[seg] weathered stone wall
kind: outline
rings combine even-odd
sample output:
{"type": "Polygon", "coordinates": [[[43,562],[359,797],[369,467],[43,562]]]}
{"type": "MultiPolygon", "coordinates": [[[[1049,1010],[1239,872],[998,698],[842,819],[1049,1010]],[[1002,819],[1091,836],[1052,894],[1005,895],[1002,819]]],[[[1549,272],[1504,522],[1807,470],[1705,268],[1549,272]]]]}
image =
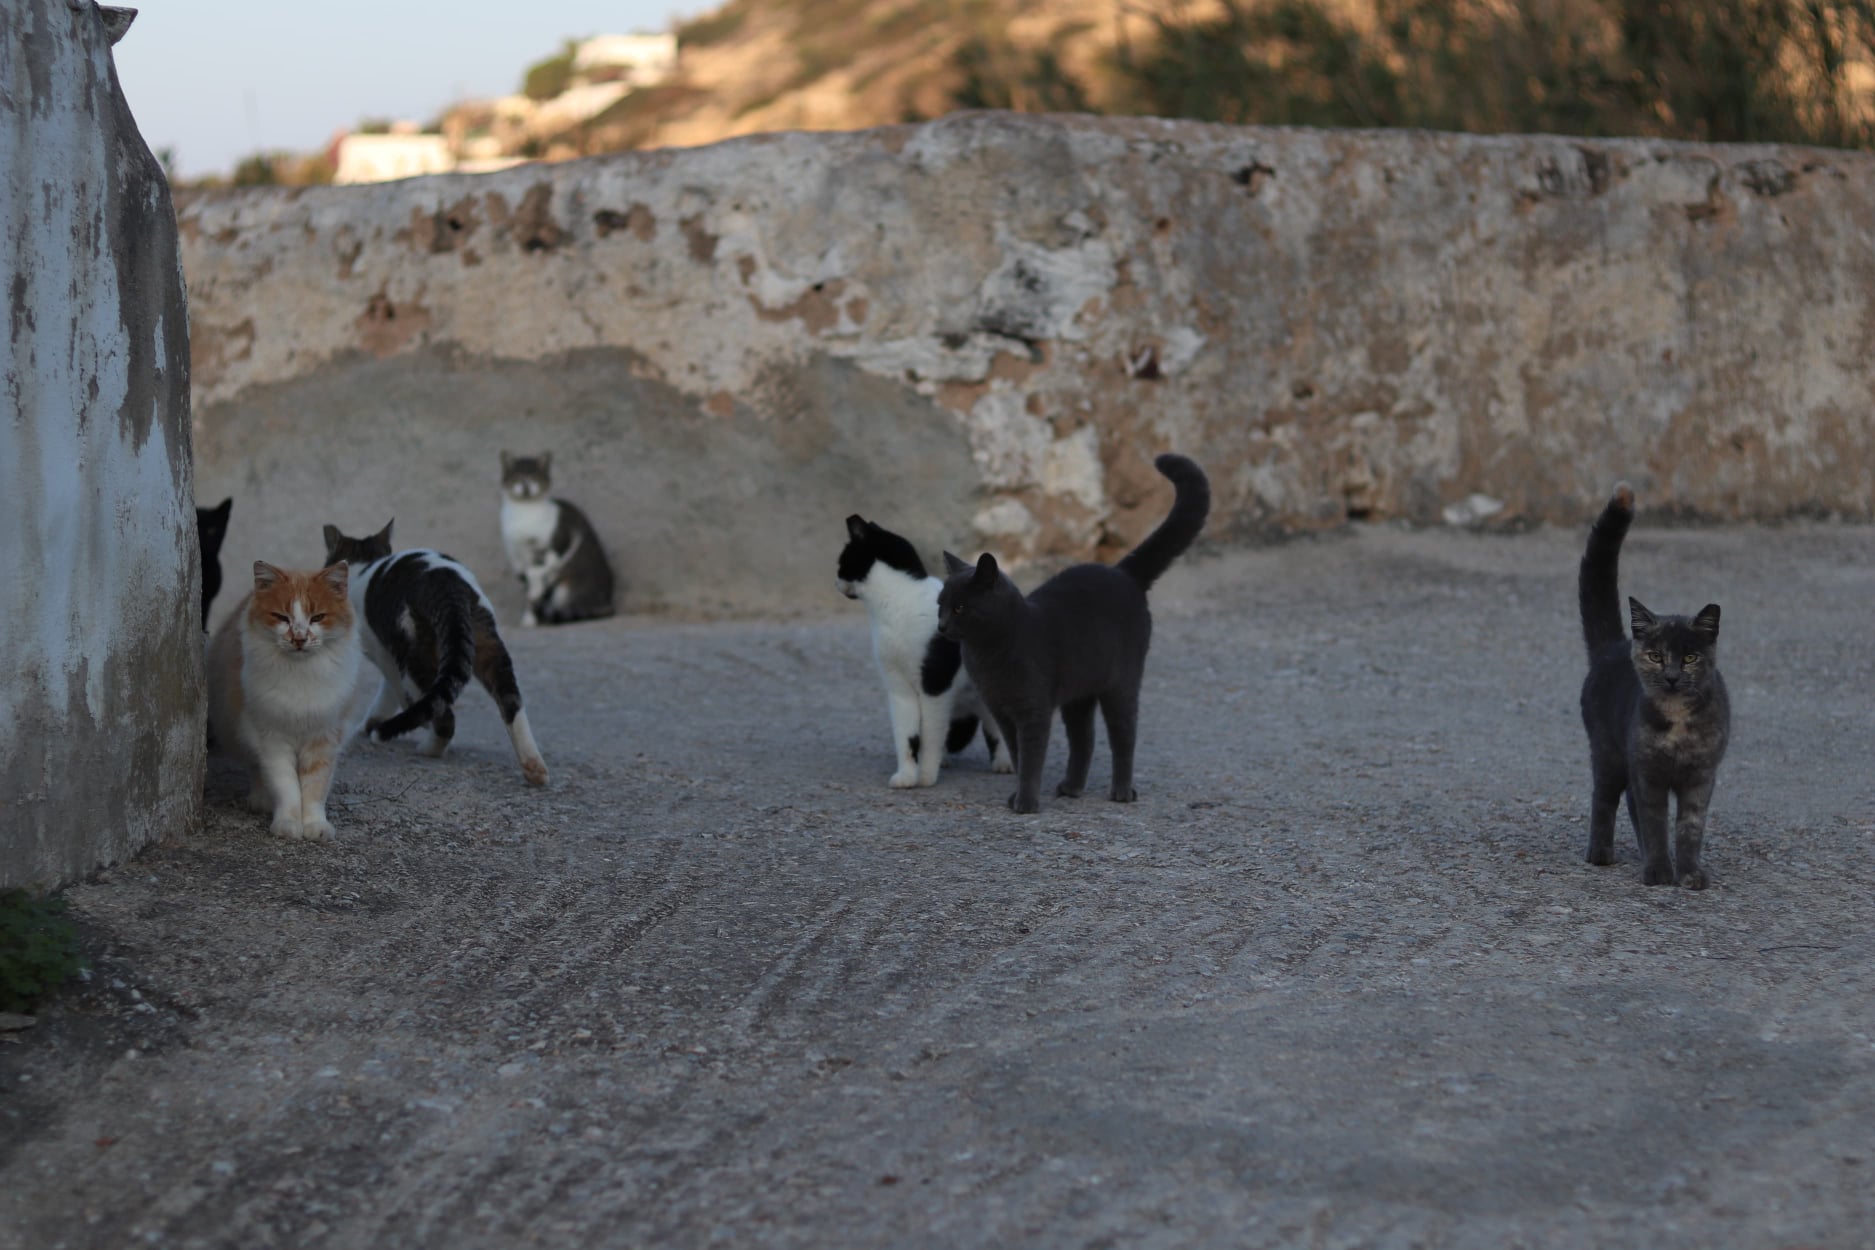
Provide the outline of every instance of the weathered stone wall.
{"type": "Polygon", "coordinates": [[[94,5],[57,0],[7,0],[0,12],[0,267],[8,305],[9,334],[0,393],[0,612],[0,886],[58,883],[193,826],[199,816],[204,740],[199,601],[191,494],[188,330],[174,220],[163,172],[140,138],[116,81],[102,16],[94,5]]]}
{"type": "Polygon", "coordinates": [[[497,580],[497,451],[553,448],[566,486],[610,535],[637,606],[754,610],[823,600],[846,512],[873,514],[920,540],[1022,556],[1109,553],[1137,539],[1168,502],[1149,460],[1166,447],[1196,455],[1215,476],[1218,532],[1331,525],[1351,517],[1429,520],[1475,492],[1503,501],[1501,517],[1579,523],[1618,476],[1635,481],[1648,508],[1730,518],[1875,513],[1875,158],[1809,149],[1227,128],[1200,124],[971,114],[914,127],[845,134],[796,134],[362,188],[226,193],[190,204],[181,217],[195,319],[197,445],[204,498],[237,494],[231,553],[314,559],[322,520],[372,528],[395,513],[401,541],[443,544],[497,580]]]}

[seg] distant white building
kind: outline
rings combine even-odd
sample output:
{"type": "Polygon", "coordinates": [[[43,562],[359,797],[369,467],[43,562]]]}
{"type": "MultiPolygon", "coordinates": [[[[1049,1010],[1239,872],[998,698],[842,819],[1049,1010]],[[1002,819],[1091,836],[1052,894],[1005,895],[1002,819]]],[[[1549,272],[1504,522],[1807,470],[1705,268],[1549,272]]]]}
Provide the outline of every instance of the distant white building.
{"type": "Polygon", "coordinates": [[[334,182],[340,184],[372,183],[453,171],[458,165],[444,135],[415,133],[355,134],[344,135],[336,145],[334,182]]]}
{"type": "Polygon", "coordinates": [[[628,82],[635,87],[650,86],[668,77],[676,70],[678,55],[677,39],[673,32],[654,34],[599,35],[580,42],[574,50],[573,69],[576,75],[592,80],[611,78],[628,82]]]}

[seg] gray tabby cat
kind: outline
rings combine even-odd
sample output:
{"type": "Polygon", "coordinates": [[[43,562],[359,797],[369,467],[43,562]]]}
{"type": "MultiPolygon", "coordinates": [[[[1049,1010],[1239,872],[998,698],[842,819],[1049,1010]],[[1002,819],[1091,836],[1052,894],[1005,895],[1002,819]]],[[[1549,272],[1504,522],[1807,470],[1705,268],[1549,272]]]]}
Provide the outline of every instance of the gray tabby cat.
{"type": "Polygon", "coordinates": [[[549,496],[551,452],[531,457],[502,452],[501,532],[512,570],[522,581],[528,604],[521,623],[525,626],[561,623],[609,616],[614,613],[614,576],[601,542],[588,517],[572,503],[549,496]]]}
{"type": "Polygon", "coordinates": [[[1579,570],[1579,607],[1590,664],[1581,694],[1581,710],[1589,739],[1594,786],[1586,861],[1600,866],[1614,863],[1613,838],[1618,806],[1624,794],[1644,860],[1643,881],[1647,886],[1676,882],[1691,889],[1704,889],[1709,882],[1700,860],[1709,803],[1729,738],[1730,712],[1726,687],[1717,664],[1720,605],[1708,604],[1692,617],[1656,616],[1633,597],[1628,600],[1633,640],[1623,632],[1617,582],[1619,550],[1634,515],[1634,492],[1622,482],[1593,526],[1579,570]],[[1678,798],[1671,859],[1667,836],[1669,796],[1678,798]]]}

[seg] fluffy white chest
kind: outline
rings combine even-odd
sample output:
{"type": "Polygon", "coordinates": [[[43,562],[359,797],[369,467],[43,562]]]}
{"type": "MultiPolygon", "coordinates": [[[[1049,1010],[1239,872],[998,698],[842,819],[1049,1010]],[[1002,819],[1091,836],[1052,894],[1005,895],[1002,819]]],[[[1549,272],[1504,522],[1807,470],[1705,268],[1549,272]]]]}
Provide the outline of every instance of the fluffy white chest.
{"type": "Polygon", "coordinates": [[[375,690],[376,674],[366,676],[359,641],[354,633],[341,642],[327,644],[314,654],[288,656],[271,643],[247,635],[243,640],[242,681],[247,719],[254,731],[263,736],[301,737],[347,721],[350,707],[359,699],[361,687],[368,684],[375,690]]]}
{"type": "Polygon", "coordinates": [[[935,577],[919,579],[890,568],[875,567],[864,583],[862,594],[870,612],[875,656],[880,666],[914,674],[922,666],[928,646],[937,626],[937,599],[943,583],[935,577]]]}
{"type": "Polygon", "coordinates": [[[551,499],[518,501],[504,494],[501,507],[500,521],[504,545],[513,571],[521,573],[543,553],[549,550],[558,520],[558,505],[551,499]]]}

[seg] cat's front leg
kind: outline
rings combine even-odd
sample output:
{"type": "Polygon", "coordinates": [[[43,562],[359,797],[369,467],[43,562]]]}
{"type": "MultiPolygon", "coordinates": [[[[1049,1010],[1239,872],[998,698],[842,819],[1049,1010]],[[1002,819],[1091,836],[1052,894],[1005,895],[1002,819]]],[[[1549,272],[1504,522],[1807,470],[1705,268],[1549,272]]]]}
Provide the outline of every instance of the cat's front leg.
{"type": "Polygon", "coordinates": [[[1040,812],[1039,794],[1052,717],[1048,715],[1018,725],[1016,757],[1018,788],[1009,801],[1010,808],[1021,815],[1040,812]]]}
{"type": "Polygon", "coordinates": [[[297,772],[300,795],[300,837],[310,840],[329,841],[334,837],[334,829],[327,819],[325,803],[338,753],[339,739],[335,735],[320,737],[302,747],[297,760],[297,772]]]}
{"type": "Polygon", "coordinates": [[[1636,826],[1637,839],[1643,858],[1643,881],[1646,886],[1675,884],[1674,865],[1669,855],[1667,834],[1669,793],[1666,788],[1643,784],[1638,776],[1631,776],[1630,781],[1631,810],[1636,826]]]}
{"type": "Polygon", "coordinates": [[[295,839],[302,836],[301,814],[302,806],[298,771],[295,754],[290,746],[269,744],[257,753],[257,763],[273,805],[273,814],[269,831],[276,836],[295,839]]]}
{"type": "Polygon", "coordinates": [[[936,783],[942,766],[954,697],[953,690],[935,696],[919,693],[920,748],[917,758],[918,784],[926,788],[936,783]]]}
{"type": "MultiPolygon", "coordinates": [[[[894,687],[888,689],[888,700],[898,764],[897,771],[888,779],[891,788],[914,788],[920,784],[919,758],[926,745],[920,738],[919,697],[916,691],[894,687]]],[[[929,749],[942,751],[941,736],[929,749]]]]}
{"type": "Polygon", "coordinates": [[[1674,857],[1679,884],[1689,889],[1702,890],[1709,884],[1708,877],[1700,861],[1708,808],[1717,777],[1709,777],[1700,782],[1682,789],[1678,795],[1678,804],[1675,822],[1674,857]]]}

